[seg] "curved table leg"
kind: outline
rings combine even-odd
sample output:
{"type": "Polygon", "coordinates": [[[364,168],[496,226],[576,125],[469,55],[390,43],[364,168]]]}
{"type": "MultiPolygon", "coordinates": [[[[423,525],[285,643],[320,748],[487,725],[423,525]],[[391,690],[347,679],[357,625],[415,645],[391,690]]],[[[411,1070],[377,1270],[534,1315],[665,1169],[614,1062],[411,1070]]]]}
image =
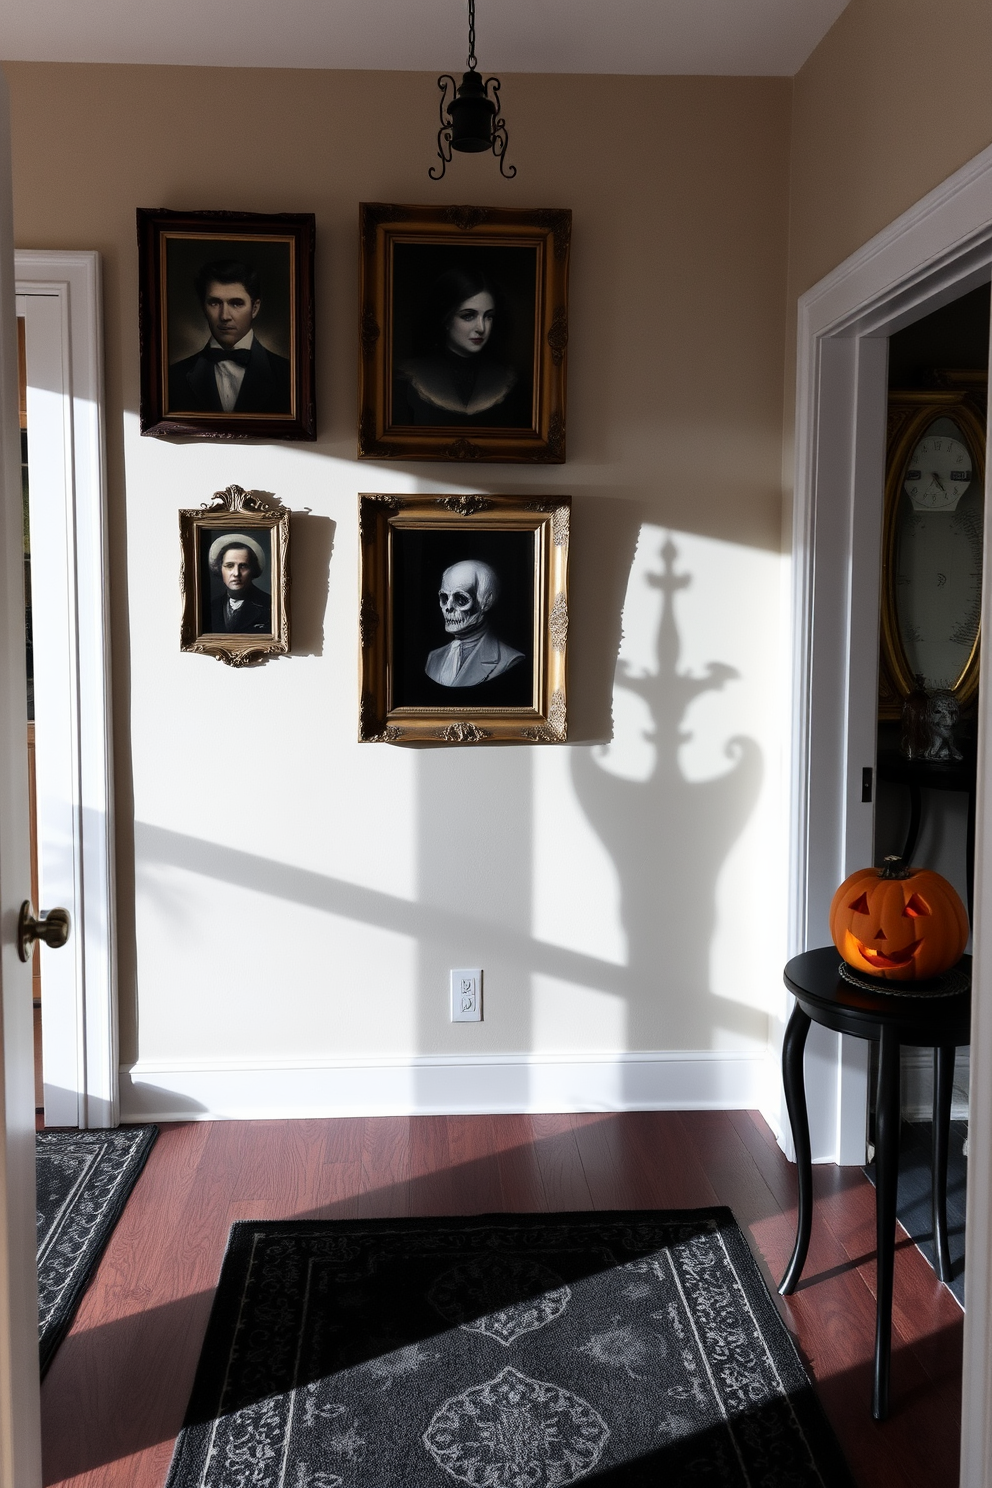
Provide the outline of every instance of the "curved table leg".
{"type": "Polygon", "coordinates": [[[934,1084],[932,1174],[932,1200],[933,1232],[938,1274],[942,1282],[949,1283],[951,1279],[951,1262],[949,1252],[946,1209],[949,1132],[952,1099],[955,1050],[954,1045],[934,1048],[934,1084]]]}
{"type": "Polygon", "coordinates": [[[883,1025],[880,1034],[879,1064],[876,1109],[876,1326],[872,1415],[877,1420],[884,1420],[888,1413],[891,1352],[891,1333],[900,1115],[900,1044],[894,1028],[883,1025]]]}
{"type": "Polygon", "coordinates": [[[796,1153],[798,1188],[798,1215],[797,1234],[793,1253],[778,1291],[782,1295],[790,1295],[798,1282],[806,1260],[811,1234],[813,1204],[811,1150],[804,1080],[804,1051],[811,1020],[796,1002],[786,1030],[782,1058],[784,1090],[796,1153]]]}

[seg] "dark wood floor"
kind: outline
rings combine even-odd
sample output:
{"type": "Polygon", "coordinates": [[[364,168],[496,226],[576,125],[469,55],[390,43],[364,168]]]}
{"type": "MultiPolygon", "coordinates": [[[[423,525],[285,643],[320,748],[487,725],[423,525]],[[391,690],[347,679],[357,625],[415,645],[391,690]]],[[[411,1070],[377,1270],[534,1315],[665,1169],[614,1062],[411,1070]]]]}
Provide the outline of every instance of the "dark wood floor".
{"type": "MultiPolygon", "coordinates": [[[[795,1217],[794,1174],[761,1119],[750,1112],[433,1118],[192,1124],[165,1126],[43,1388],[45,1483],[87,1488],[162,1488],[189,1391],[229,1226],[236,1219],[687,1207],[722,1203],[731,1205],[773,1290],[791,1250],[795,1217]]],[[[817,1208],[807,1272],[796,1295],[779,1306],[805,1358],[859,1485],[865,1488],[955,1488],[958,1475],[962,1317],[958,1306],[902,1234],[896,1265],[892,1419],[879,1426],[869,1411],[874,1314],[874,1192],[858,1170],[823,1167],[816,1170],[817,1208]]]]}

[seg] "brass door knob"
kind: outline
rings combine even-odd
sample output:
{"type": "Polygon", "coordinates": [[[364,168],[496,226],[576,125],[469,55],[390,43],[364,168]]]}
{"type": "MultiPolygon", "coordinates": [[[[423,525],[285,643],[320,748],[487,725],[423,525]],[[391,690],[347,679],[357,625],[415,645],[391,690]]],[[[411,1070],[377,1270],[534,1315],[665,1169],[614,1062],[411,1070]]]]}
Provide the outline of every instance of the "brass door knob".
{"type": "Polygon", "coordinates": [[[19,956],[23,963],[30,959],[34,942],[39,939],[52,949],[62,948],[69,938],[71,923],[69,912],[62,907],[43,913],[35,919],[33,906],[28,899],[22,904],[19,916],[17,942],[19,956]]]}

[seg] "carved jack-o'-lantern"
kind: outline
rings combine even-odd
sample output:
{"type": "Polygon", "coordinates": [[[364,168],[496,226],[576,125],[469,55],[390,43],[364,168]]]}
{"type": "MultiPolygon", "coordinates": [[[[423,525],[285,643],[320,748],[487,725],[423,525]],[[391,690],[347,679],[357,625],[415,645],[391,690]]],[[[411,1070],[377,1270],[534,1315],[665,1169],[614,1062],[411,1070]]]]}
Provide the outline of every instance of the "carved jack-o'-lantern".
{"type": "Polygon", "coordinates": [[[919,980],[936,976],[954,966],[964,952],[969,933],[968,915],[953,885],[933,870],[907,868],[900,857],[887,857],[881,868],[862,869],[849,876],[834,894],[829,919],[832,937],[845,962],[857,970],[891,980],[919,980]]]}

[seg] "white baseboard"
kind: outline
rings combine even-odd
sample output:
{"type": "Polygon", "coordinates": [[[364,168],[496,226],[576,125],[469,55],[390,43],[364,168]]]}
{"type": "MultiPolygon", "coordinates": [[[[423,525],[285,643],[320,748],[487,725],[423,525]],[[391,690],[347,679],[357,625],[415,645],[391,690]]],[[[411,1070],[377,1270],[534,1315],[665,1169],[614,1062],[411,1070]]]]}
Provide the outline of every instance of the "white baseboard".
{"type": "Polygon", "coordinates": [[[754,1109],[766,1105],[767,1058],[765,1052],[724,1052],[705,1050],[544,1057],[528,1055],[464,1056],[422,1056],[408,1059],[311,1062],[271,1061],[238,1064],[144,1061],[120,1068],[121,1120],[128,1122],[398,1115],[536,1113],[645,1110],[754,1109]]]}
{"type": "MultiPolygon", "coordinates": [[[[901,1092],[901,1112],[904,1120],[919,1121],[931,1119],[933,1106],[933,1057],[930,1049],[903,1048],[901,1060],[902,1087],[901,1092]]],[[[969,1080],[970,1072],[969,1049],[960,1047],[956,1052],[951,1117],[954,1121],[967,1120],[969,1111],[969,1080]]]]}

